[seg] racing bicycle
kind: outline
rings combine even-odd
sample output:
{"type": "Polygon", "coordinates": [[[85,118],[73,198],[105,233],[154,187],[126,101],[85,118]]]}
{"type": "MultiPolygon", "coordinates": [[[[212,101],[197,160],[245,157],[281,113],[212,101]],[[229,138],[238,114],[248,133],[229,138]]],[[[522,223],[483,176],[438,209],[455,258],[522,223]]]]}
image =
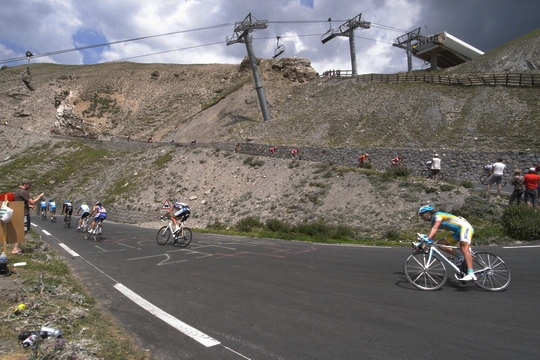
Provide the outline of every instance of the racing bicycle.
{"type": "MultiPolygon", "coordinates": [[[[429,179],[433,178],[431,169],[425,169],[420,172],[421,177],[429,179]]],[[[439,171],[439,172],[437,175],[436,180],[441,180],[444,178],[444,174],[443,173],[439,171]]]]}
{"type": "Polygon", "coordinates": [[[71,215],[67,214],[65,214],[64,219],[64,227],[69,229],[70,227],[71,229],[71,215]]]}
{"type": "MultiPolygon", "coordinates": [[[[486,172],[480,176],[479,179],[480,183],[486,185],[490,183],[491,181],[492,174],[487,172],[486,172]]],[[[502,186],[506,186],[507,184],[507,179],[503,177],[502,182],[502,186]]]]}
{"type": "Polygon", "coordinates": [[[82,220],[81,227],[76,230],[77,232],[81,231],[81,232],[85,233],[88,228],[89,225],[88,220],[89,222],[89,217],[87,216],[82,220]]]}
{"type": "MultiPolygon", "coordinates": [[[[173,223],[171,217],[165,217],[168,221],[167,225],[160,228],[156,236],[156,240],[159,245],[166,245],[169,241],[172,233],[173,237],[173,245],[177,245],[180,247],[187,247],[191,243],[192,237],[192,230],[185,226],[185,221],[181,221],[180,224],[179,229],[175,231],[173,229],[173,223]]],[[[164,217],[160,220],[164,221],[164,217]]]]}
{"type": "Polygon", "coordinates": [[[84,236],[88,241],[92,236],[95,242],[99,242],[102,238],[103,232],[103,219],[97,219],[94,228],[91,232],[88,225],[84,230],[84,236]]]}
{"type": "Polygon", "coordinates": [[[45,220],[46,222],[47,218],[47,213],[46,209],[41,208],[43,209],[41,209],[41,214],[42,220],[45,220]]]}
{"type": "MultiPolygon", "coordinates": [[[[422,290],[436,290],[442,287],[446,283],[448,270],[447,267],[454,271],[456,280],[460,280],[466,273],[467,269],[464,260],[461,266],[457,265],[450,259],[439,250],[443,248],[458,248],[454,246],[441,245],[428,241],[426,236],[421,234],[417,234],[417,241],[412,243],[413,252],[406,260],[404,264],[404,272],[407,279],[412,285],[422,290]]],[[[474,283],[479,287],[488,291],[503,291],[509,286],[511,279],[511,273],[509,268],[505,262],[500,257],[488,252],[474,252],[470,250],[473,260],[473,265],[474,273],[477,279],[474,283]]]]}

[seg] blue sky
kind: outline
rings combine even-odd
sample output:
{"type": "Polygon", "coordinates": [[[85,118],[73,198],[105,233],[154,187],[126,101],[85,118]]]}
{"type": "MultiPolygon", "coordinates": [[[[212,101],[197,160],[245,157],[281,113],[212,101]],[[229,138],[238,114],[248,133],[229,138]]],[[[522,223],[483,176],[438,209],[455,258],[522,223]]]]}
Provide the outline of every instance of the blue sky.
{"type": "MultiPolygon", "coordinates": [[[[97,0],[89,1],[67,0],[3,0],[0,15],[0,66],[22,65],[25,61],[10,61],[22,58],[28,49],[37,55],[61,52],[53,56],[37,56],[31,61],[70,64],[88,64],[127,59],[131,61],[155,63],[240,63],[247,53],[244,44],[226,45],[226,37],[233,34],[234,23],[242,20],[250,13],[259,20],[268,20],[268,29],[253,31],[255,56],[263,58],[272,58],[276,44],[276,36],[280,36],[285,49],[283,56],[307,57],[317,71],[351,68],[348,38],[339,37],[322,45],[321,37],[331,26],[335,28],[361,13],[364,20],[372,22],[372,29],[359,29],[354,32],[358,73],[393,73],[407,70],[405,51],[392,46],[393,39],[420,26],[424,35],[445,31],[485,52],[534,30],[540,27],[540,1],[530,0],[364,0],[275,0],[271,1],[249,0],[160,0],[149,1],[129,0],[97,0]],[[81,47],[92,47],[83,51],[62,51],[81,47]],[[107,46],[92,46],[115,42],[107,46]]],[[[415,59],[413,68],[421,68],[422,62],[415,59]]]]}

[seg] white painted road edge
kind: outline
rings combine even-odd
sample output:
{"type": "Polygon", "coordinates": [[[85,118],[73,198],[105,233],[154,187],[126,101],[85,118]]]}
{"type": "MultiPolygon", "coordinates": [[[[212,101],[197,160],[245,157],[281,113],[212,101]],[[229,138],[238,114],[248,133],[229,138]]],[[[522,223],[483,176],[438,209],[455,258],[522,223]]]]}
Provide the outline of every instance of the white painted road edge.
{"type": "Polygon", "coordinates": [[[540,247],[540,245],[525,245],[523,246],[507,246],[502,248],[507,249],[516,249],[531,248],[535,248],[540,247]]]}
{"type": "Polygon", "coordinates": [[[79,254],[72,250],[66,245],[62,243],[59,243],[59,247],[60,246],[65,250],[71,255],[73,256],[71,257],[78,257],[79,255],[79,254]]]}
{"type": "Polygon", "coordinates": [[[129,289],[118,282],[114,287],[124,295],[138,305],[152,314],[181,332],[207,347],[215,346],[220,344],[220,342],[192,327],[188,325],[152,304],[129,289]]]}

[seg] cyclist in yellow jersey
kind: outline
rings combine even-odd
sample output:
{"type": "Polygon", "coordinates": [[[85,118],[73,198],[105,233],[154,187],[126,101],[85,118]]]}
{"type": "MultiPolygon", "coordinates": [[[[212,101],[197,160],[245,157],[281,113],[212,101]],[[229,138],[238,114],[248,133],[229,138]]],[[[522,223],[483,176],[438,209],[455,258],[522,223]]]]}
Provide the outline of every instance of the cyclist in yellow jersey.
{"type": "Polygon", "coordinates": [[[470,252],[470,246],[474,229],[464,218],[443,212],[436,212],[431,205],[422,206],[418,211],[418,215],[425,221],[431,221],[431,229],[427,237],[431,242],[440,228],[452,232],[444,239],[438,240],[436,244],[445,245],[454,245],[458,243],[462,254],[460,257],[454,249],[440,248],[444,251],[458,257],[458,262],[465,260],[467,267],[467,274],[459,280],[466,281],[476,280],[473,270],[473,261],[470,252]]]}

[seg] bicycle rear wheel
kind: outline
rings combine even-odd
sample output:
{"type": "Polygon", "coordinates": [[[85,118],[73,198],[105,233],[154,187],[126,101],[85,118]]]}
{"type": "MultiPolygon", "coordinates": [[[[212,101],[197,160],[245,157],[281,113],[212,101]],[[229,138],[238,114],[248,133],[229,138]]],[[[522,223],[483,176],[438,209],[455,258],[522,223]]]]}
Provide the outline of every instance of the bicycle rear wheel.
{"type": "Polygon", "coordinates": [[[179,248],[180,247],[186,247],[191,243],[192,237],[192,232],[190,228],[184,227],[183,230],[183,236],[178,238],[177,239],[179,248]]]}
{"type": "Polygon", "coordinates": [[[98,242],[102,240],[103,230],[102,222],[100,221],[98,222],[97,222],[94,230],[93,237],[95,242],[98,242]]]}
{"type": "Polygon", "coordinates": [[[479,180],[481,184],[487,185],[488,183],[489,176],[484,174],[479,177],[479,180]]]}
{"type": "Polygon", "coordinates": [[[504,261],[499,257],[493,254],[486,252],[476,252],[473,256],[473,262],[474,272],[477,278],[475,284],[481,288],[490,291],[503,291],[509,286],[511,279],[511,274],[510,270],[504,261]]]}
{"type": "Polygon", "coordinates": [[[84,230],[83,228],[83,233],[86,240],[87,238],[87,240],[91,238],[92,237],[92,233],[88,231],[90,230],[89,226],[85,226],[87,227],[84,230]]]}
{"type": "Polygon", "coordinates": [[[82,221],[82,222],[80,230],[82,233],[86,233],[88,229],[88,222],[86,218],[82,221]]]}
{"type": "Polygon", "coordinates": [[[425,170],[422,170],[420,174],[421,176],[421,177],[425,178],[429,178],[430,177],[430,173],[429,171],[424,169],[425,170]]]}
{"type": "Polygon", "coordinates": [[[409,256],[404,263],[404,272],[407,279],[412,285],[422,290],[432,291],[441,288],[446,283],[447,277],[447,271],[442,261],[438,258],[426,252],[422,252],[418,251],[409,256]]]}
{"type": "Polygon", "coordinates": [[[444,174],[441,172],[440,171],[437,175],[437,180],[442,180],[444,178],[444,174]]]}
{"type": "Polygon", "coordinates": [[[160,228],[156,236],[156,240],[159,245],[163,245],[167,244],[169,240],[171,235],[171,231],[168,226],[162,226],[164,227],[160,228]]]}

